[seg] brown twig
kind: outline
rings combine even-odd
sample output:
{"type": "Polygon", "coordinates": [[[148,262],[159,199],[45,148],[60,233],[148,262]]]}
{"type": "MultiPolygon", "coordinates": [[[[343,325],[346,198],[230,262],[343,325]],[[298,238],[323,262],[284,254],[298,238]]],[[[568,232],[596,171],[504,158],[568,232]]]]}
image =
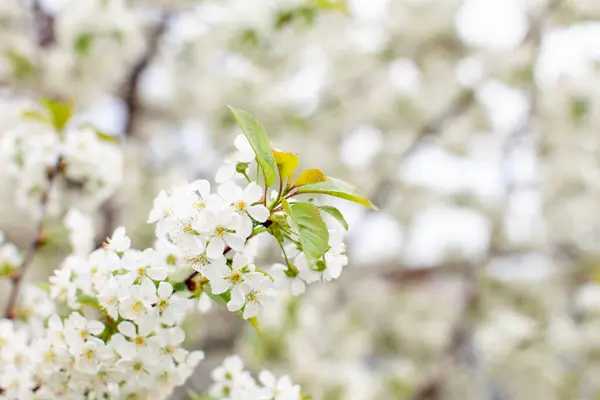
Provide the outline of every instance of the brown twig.
{"type": "Polygon", "coordinates": [[[147,46],[145,51],[130,71],[125,81],[122,97],[125,103],[128,113],[125,129],[124,131],[125,135],[131,137],[135,135],[136,127],[141,110],[141,106],[139,96],[139,87],[142,76],[156,55],[158,50],[160,41],[166,31],[167,25],[169,19],[168,14],[164,14],[153,29],[149,36],[147,46]]]}
{"type": "MultiPolygon", "coordinates": [[[[146,50],[139,59],[133,66],[126,77],[121,96],[125,104],[127,111],[127,117],[124,129],[124,135],[127,137],[134,137],[136,133],[142,111],[142,107],[139,97],[139,89],[141,78],[156,55],[159,47],[160,41],[166,31],[169,18],[168,14],[165,13],[154,27],[148,38],[146,50]]],[[[113,200],[109,198],[104,203],[101,208],[101,220],[102,226],[96,241],[97,246],[101,245],[105,238],[110,236],[115,228],[115,222],[118,216],[118,210],[113,200]]]]}
{"type": "Polygon", "coordinates": [[[35,28],[38,45],[42,48],[46,48],[53,44],[55,40],[54,17],[46,12],[45,11],[38,0],[32,0],[32,11],[34,19],[35,28]]]}
{"type": "Polygon", "coordinates": [[[41,214],[32,240],[25,254],[20,269],[11,278],[12,285],[10,291],[5,313],[5,317],[12,319],[16,317],[15,309],[16,303],[18,299],[24,277],[34,258],[37,251],[44,243],[43,236],[43,226],[47,211],[50,193],[56,178],[60,173],[62,169],[62,159],[60,156],[53,167],[48,171],[47,178],[47,184],[42,193],[40,200],[41,214]]]}

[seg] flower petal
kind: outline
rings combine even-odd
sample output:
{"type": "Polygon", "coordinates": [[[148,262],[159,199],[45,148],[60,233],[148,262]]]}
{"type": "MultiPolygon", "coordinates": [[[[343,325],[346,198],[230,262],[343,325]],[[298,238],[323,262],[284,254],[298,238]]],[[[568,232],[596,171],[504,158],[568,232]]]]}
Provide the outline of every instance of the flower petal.
{"type": "Polygon", "coordinates": [[[259,222],[265,222],[268,218],[270,214],[268,209],[263,205],[260,204],[256,205],[247,207],[249,215],[255,220],[259,222]]]}
{"type": "Polygon", "coordinates": [[[161,281],[158,287],[158,294],[160,298],[168,298],[173,292],[173,288],[171,284],[163,281],[162,283],[161,281]]]}
{"type": "Polygon", "coordinates": [[[120,323],[119,322],[118,328],[119,332],[120,332],[125,336],[129,338],[133,338],[136,337],[136,328],[134,324],[132,322],[128,321],[124,321],[120,323]]]}
{"type": "Polygon", "coordinates": [[[243,192],[243,199],[247,204],[252,204],[258,201],[262,198],[263,194],[263,188],[255,182],[250,182],[243,192]]]}

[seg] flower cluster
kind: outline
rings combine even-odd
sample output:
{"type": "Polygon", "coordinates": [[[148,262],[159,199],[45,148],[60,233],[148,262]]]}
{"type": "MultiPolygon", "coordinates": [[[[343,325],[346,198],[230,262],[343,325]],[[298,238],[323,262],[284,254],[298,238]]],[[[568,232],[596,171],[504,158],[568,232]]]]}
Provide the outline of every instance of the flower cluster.
{"type": "Polygon", "coordinates": [[[58,196],[67,197],[64,201],[71,203],[76,202],[79,206],[88,208],[99,204],[113,193],[122,180],[122,172],[123,156],[118,146],[113,143],[113,137],[105,134],[100,134],[92,127],[69,122],[71,109],[60,103],[48,102],[46,113],[25,111],[18,124],[4,134],[0,141],[0,155],[3,164],[16,185],[17,204],[27,205],[32,212],[36,212],[40,201],[47,187],[48,176],[57,178],[50,197],[56,202],[58,196]],[[61,113],[66,114],[59,120],[61,113]]]}
{"type": "Polygon", "coordinates": [[[202,351],[190,352],[180,347],[186,335],[179,326],[193,302],[175,291],[167,280],[167,267],[152,248],[141,252],[130,248],[131,241],[119,227],[103,248],[94,251],[86,257],[74,253],[66,259],[63,265],[50,279],[49,294],[34,287],[29,287],[15,313],[16,322],[4,319],[0,328],[2,339],[0,346],[0,384],[6,397],[12,399],[28,399],[35,395],[36,399],[80,398],[83,392],[94,398],[126,398],[134,394],[143,398],[166,398],[176,386],[183,384],[203,357],[202,351]],[[65,305],[73,311],[62,318],[52,309],[43,308],[47,304],[65,305]],[[33,289],[37,299],[28,294],[33,289]]]}
{"type": "MultiPolygon", "coordinates": [[[[46,290],[30,285],[24,287],[18,303],[9,307],[8,318],[0,326],[0,388],[7,399],[47,399],[64,398],[117,399],[134,398],[162,399],[168,397],[175,387],[184,383],[204,356],[202,351],[188,351],[181,346],[185,336],[181,324],[196,302],[204,310],[208,297],[256,324],[262,305],[275,299],[274,292],[288,288],[295,294],[303,293],[306,284],[338,278],[347,261],[340,227],[347,224],[337,209],[299,200],[295,196],[325,193],[369,205],[350,185],[324,176],[319,170],[306,170],[292,183],[292,175],[298,163],[297,156],[272,149],[258,122],[241,110],[231,110],[243,119],[240,124],[246,135],[236,138],[237,153],[218,172],[220,184],[213,193],[207,180],[198,180],[169,192],[161,191],[155,200],[147,222],[156,224],[156,246],[138,251],[122,226],[117,228],[101,247],[93,250],[94,229],[92,219],[73,207],[64,218],[72,251],[50,278],[46,290]],[[256,249],[249,239],[263,233],[272,234],[281,249],[285,264],[276,264],[267,272],[254,265],[256,249]],[[278,174],[279,191],[268,191],[278,174]],[[260,176],[262,170],[263,182],[249,179],[250,175],[260,176]],[[243,186],[237,182],[242,178],[247,181],[243,186]],[[249,135],[248,123],[254,128],[249,135]]],[[[261,372],[258,383],[244,370],[240,359],[233,357],[213,373],[215,382],[209,393],[217,399],[300,400],[300,388],[285,377],[278,380],[268,372],[261,372]]],[[[53,157],[66,179],[98,179],[91,168],[94,160],[84,160],[86,146],[98,140],[94,131],[84,131],[78,136],[56,123],[57,114],[53,108],[54,130],[39,131],[56,142],[53,157]],[[81,152],[71,152],[68,144],[72,141],[81,152]]],[[[18,275],[8,274],[17,290],[26,266],[16,248],[2,245],[0,254],[11,271],[21,265],[18,275]]],[[[44,184],[52,183],[53,176],[47,176],[44,184]]],[[[51,165],[49,157],[47,164],[37,164],[49,169],[51,165]]]]}
{"type": "Polygon", "coordinates": [[[247,171],[258,168],[251,157],[252,149],[245,136],[239,135],[235,141],[236,151],[217,172],[216,180],[221,182],[214,194],[208,181],[198,180],[169,192],[161,191],[155,200],[148,222],[157,224],[156,231],[159,240],[174,244],[182,256],[184,265],[196,271],[204,279],[205,290],[224,299],[230,311],[241,311],[245,319],[257,316],[262,305],[274,298],[274,290],[289,289],[296,295],[304,292],[307,284],[338,278],[347,262],[342,227],[333,218],[325,216],[324,220],[328,225],[328,249],[322,257],[322,262],[317,265],[310,264],[291,230],[281,240],[283,254],[288,264],[275,263],[268,271],[258,270],[253,262],[252,252],[246,249],[248,239],[267,230],[269,223],[279,218],[289,227],[286,216],[276,210],[277,192],[266,201],[264,191],[256,182],[250,181],[245,184],[236,183],[236,178],[248,177],[247,171]]]}
{"type": "Polygon", "coordinates": [[[212,371],[211,375],[214,381],[209,390],[209,395],[211,399],[218,400],[298,400],[302,399],[300,386],[294,385],[288,376],[284,376],[278,379],[269,371],[263,370],[258,377],[258,382],[253,378],[249,372],[244,369],[243,361],[237,356],[230,356],[225,359],[222,365],[212,371]]]}

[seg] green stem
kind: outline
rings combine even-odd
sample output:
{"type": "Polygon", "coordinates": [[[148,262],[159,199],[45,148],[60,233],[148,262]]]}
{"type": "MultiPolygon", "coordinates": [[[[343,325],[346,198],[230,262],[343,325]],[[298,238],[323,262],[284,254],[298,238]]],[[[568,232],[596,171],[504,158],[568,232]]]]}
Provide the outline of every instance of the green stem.
{"type": "Polygon", "coordinates": [[[245,170],[242,172],[241,173],[246,179],[249,184],[251,182],[251,180],[247,174],[247,173],[245,170]]]}

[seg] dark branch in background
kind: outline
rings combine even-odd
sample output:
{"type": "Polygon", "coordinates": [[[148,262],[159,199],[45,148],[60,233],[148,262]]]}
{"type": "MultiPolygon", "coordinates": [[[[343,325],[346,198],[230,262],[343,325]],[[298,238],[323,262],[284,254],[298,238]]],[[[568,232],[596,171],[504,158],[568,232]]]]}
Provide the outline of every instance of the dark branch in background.
{"type": "Polygon", "coordinates": [[[55,42],[54,17],[46,12],[42,7],[39,0],[32,0],[32,10],[34,21],[36,36],[39,47],[44,48],[48,47],[55,42]]]}
{"type": "MultiPolygon", "coordinates": [[[[466,88],[459,92],[453,100],[437,115],[427,121],[418,129],[414,138],[410,145],[398,156],[398,160],[401,164],[408,159],[424,142],[427,138],[435,136],[441,133],[445,125],[467,112],[474,103],[475,97],[472,89],[466,88]]],[[[370,197],[374,204],[383,209],[388,204],[392,197],[396,184],[395,180],[388,178],[384,178],[375,189],[372,196],[370,197]]]]}
{"type": "Polygon", "coordinates": [[[31,242],[25,253],[20,269],[15,272],[14,276],[11,277],[11,287],[5,313],[5,318],[15,318],[15,308],[20,292],[24,277],[33,260],[38,249],[44,244],[43,233],[43,227],[47,212],[50,193],[56,178],[60,174],[63,164],[60,156],[54,166],[47,172],[47,183],[41,195],[40,200],[41,214],[31,242]]]}
{"type": "MultiPolygon", "coordinates": [[[[416,151],[423,143],[426,139],[437,135],[441,135],[445,125],[465,114],[475,103],[475,96],[472,89],[466,88],[459,92],[443,111],[429,120],[417,130],[415,137],[408,147],[398,156],[398,160],[401,164],[416,151]]],[[[541,40],[542,28],[545,21],[550,14],[560,6],[562,0],[551,0],[545,9],[532,19],[521,46],[532,42],[537,49],[541,40]]],[[[395,180],[388,178],[384,178],[374,190],[370,200],[380,208],[384,208],[391,199],[396,184],[395,180]]]]}
{"type": "Polygon", "coordinates": [[[164,14],[158,23],[153,28],[148,38],[146,50],[135,64],[128,74],[123,88],[122,97],[125,103],[128,113],[126,124],[124,132],[126,136],[133,137],[136,132],[136,126],[141,110],[141,106],[139,96],[139,87],[141,78],[156,55],[158,50],[160,41],[166,30],[168,19],[168,15],[164,14]]]}
{"type": "MultiPolygon", "coordinates": [[[[530,106],[528,115],[521,124],[512,131],[505,142],[503,148],[503,157],[505,165],[511,152],[517,148],[523,138],[533,127],[533,122],[537,112],[539,99],[537,87],[532,77],[524,87],[530,106]]],[[[530,28],[527,33],[522,45],[531,44],[531,55],[530,66],[532,71],[535,66],[540,50],[542,35],[542,27],[547,17],[561,4],[562,0],[552,0],[544,10],[536,17],[531,21],[530,28]]],[[[517,188],[515,183],[505,175],[505,186],[507,199],[517,188]]]]}
{"type": "MultiPolygon", "coordinates": [[[[139,59],[133,66],[127,75],[122,89],[121,96],[125,104],[127,111],[127,118],[125,123],[124,132],[124,137],[135,137],[139,121],[142,111],[142,106],[139,97],[139,90],[141,78],[155,57],[157,53],[161,39],[166,31],[169,18],[168,14],[164,13],[157,24],[153,28],[147,40],[146,49],[139,59]]],[[[118,212],[117,207],[112,199],[108,199],[102,206],[100,210],[101,214],[101,229],[96,241],[97,248],[101,245],[105,238],[110,236],[114,230],[118,216],[118,212]]]]}
{"type": "MultiPolygon", "coordinates": [[[[472,356],[470,349],[472,340],[472,329],[473,320],[472,316],[478,308],[480,294],[474,282],[476,280],[468,278],[467,280],[462,307],[450,333],[448,342],[443,354],[443,359],[435,374],[418,387],[410,398],[412,400],[434,400],[444,398],[444,390],[443,385],[446,379],[446,375],[452,365],[458,363],[461,355],[472,356]]],[[[480,391],[480,395],[488,395],[484,391],[480,391]]]]}

